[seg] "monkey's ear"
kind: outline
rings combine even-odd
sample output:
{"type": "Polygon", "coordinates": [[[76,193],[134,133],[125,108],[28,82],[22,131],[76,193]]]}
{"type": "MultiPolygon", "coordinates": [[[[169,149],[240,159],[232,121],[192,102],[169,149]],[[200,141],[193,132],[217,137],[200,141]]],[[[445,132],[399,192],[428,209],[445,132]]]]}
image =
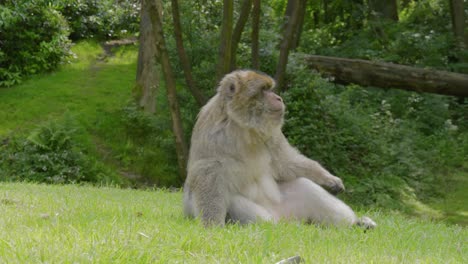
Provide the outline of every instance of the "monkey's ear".
{"type": "Polygon", "coordinates": [[[225,82],[220,88],[220,92],[227,98],[231,99],[237,92],[238,88],[236,83],[232,80],[231,81],[225,82]]]}
{"type": "Polygon", "coordinates": [[[239,88],[239,83],[237,74],[234,72],[235,73],[226,74],[220,82],[218,88],[218,93],[222,95],[224,97],[231,98],[238,92],[239,88]]]}
{"type": "Polygon", "coordinates": [[[236,85],[233,83],[232,82],[229,86],[229,94],[233,95],[236,91],[236,85]]]}

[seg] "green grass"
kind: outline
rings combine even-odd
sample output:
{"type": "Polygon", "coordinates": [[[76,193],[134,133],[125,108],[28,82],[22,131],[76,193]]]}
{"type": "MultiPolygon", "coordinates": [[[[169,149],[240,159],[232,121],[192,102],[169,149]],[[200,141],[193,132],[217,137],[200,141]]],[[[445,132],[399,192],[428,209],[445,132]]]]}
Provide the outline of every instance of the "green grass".
{"type": "Polygon", "coordinates": [[[183,218],[181,204],[182,194],[162,190],[150,191],[69,185],[65,186],[53,186],[19,183],[0,183],[0,263],[272,263],[291,256],[299,255],[309,263],[468,263],[468,232],[466,228],[423,220],[408,219],[400,215],[378,212],[367,213],[380,224],[376,229],[366,232],[358,228],[343,229],[327,228],[295,223],[283,223],[276,225],[266,223],[243,226],[232,225],[225,228],[204,229],[198,221],[183,218]]]}
{"type": "MultiPolygon", "coordinates": [[[[168,154],[166,149],[161,148],[159,141],[169,140],[172,145],[172,135],[170,131],[170,120],[168,116],[167,128],[162,126],[159,130],[143,137],[141,135],[133,136],[138,128],[132,124],[126,123],[123,119],[123,110],[132,100],[131,92],[135,84],[136,66],[138,50],[138,46],[123,46],[112,50],[112,55],[104,55],[104,51],[98,43],[90,41],[83,41],[73,46],[72,50],[77,56],[54,73],[33,76],[19,85],[9,88],[0,89],[0,140],[7,142],[9,137],[18,136],[27,137],[33,129],[52,120],[61,120],[66,114],[79,121],[78,123],[85,128],[87,152],[103,163],[117,174],[125,175],[131,178],[139,178],[141,182],[158,184],[171,183],[176,179],[176,162],[172,163],[171,157],[176,155],[168,154]]],[[[167,115],[163,110],[159,115],[167,115]]]]}
{"type": "Polygon", "coordinates": [[[443,199],[440,199],[429,205],[434,209],[439,211],[442,215],[440,218],[447,222],[452,223],[456,223],[466,227],[468,224],[468,172],[457,172],[453,177],[453,181],[447,189],[448,193],[443,199]]]}
{"type": "Polygon", "coordinates": [[[134,84],[136,69],[136,48],[130,48],[119,53],[107,62],[96,61],[96,57],[103,52],[99,44],[91,42],[82,42],[74,46],[72,50],[78,56],[69,64],[65,65],[57,72],[34,77],[17,86],[0,89],[0,96],[2,103],[0,103],[0,136],[13,132],[28,130],[41,122],[61,116],[66,112],[76,114],[83,122],[93,122],[100,112],[117,110],[131,98],[131,90],[134,84]]]}

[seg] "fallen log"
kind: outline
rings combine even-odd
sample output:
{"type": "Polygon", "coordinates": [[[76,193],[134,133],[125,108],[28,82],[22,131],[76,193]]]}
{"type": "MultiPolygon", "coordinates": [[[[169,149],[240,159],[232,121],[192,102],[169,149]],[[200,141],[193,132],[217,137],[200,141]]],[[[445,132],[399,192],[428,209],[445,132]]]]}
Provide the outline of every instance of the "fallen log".
{"type": "Polygon", "coordinates": [[[332,81],[342,84],[357,84],[363,86],[371,86],[383,88],[393,88],[406,90],[464,97],[468,97],[468,75],[464,74],[413,67],[390,63],[376,62],[357,59],[350,59],[324,56],[308,55],[305,59],[305,63],[309,69],[314,69],[323,74],[334,77],[332,81]]]}

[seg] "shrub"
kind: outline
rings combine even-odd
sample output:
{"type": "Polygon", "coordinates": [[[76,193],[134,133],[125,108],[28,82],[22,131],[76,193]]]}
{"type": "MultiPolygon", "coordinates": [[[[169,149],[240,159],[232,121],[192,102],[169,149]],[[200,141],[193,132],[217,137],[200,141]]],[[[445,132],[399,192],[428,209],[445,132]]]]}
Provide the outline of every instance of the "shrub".
{"type": "Polygon", "coordinates": [[[76,40],[89,38],[108,39],[125,36],[130,33],[138,32],[139,28],[139,12],[140,6],[137,0],[114,1],[110,0],[67,0],[63,1],[57,1],[57,8],[64,16],[68,22],[71,28],[70,38],[75,41],[76,40]]]}
{"type": "Polygon", "coordinates": [[[343,178],[347,186],[347,198],[359,204],[381,206],[387,208],[401,207],[403,197],[415,197],[423,200],[443,194],[444,189],[439,187],[449,180],[446,176],[448,169],[462,166],[467,153],[467,141],[468,135],[462,127],[466,127],[466,120],[460,117],[468,112],[451,97],[423,94],[396,90],[366,89],[356,86],[337,86],[297,66],[292,77],[292,86],[284,95],[288,113],[286,119],[284,131],[290,141],[306,155],[319,161],[333,173],[343,178]]]}
{"type": "Polygon", "coordinates": [[[55,69],[66,59],[69,54],[68,26],[66,22],[58,11],[48,7],[45,1],[7,1],[5,5],[0,5],[0,86],[10,86],[20,82],[23,77],[33,74],[50,71],[55,69]]]}
{"type": "MultiPolygon", "coordinates": [[[[171,126],[170,116],[168,112],[160,111],[156,115],[143,112],[136,103],[130,102],[118,111],[107,113],[101,116],[94,127],[96,134],[101,138],[105,138],[106,145],[113,151],[109,152],[114,154],[112,158],[117,162],[122,169],[132,175],[137,185],[142,184],[149,186],[167,187],[172,186],[180,186],[179,178],[177,176],[177,158],[175,154],[174,141],[171,126]]],[[[160,109],[167,109],[163,105],[160,109]]]]}
{"type": "Polygon", "coordinates": [[[86,38],[93,37],[99,34],[102,29],[104,22],[103,16],[103,12],[104,8],[103,1],[95,0],[67,0],[59,3],[58,8],[68,22],[70,26],[71,30],[70,39],[75,40],[86,38]]]}
{"type": "Polygon", "coordinates": [[[49,122],[40,126],[26,137],[19,136],[4,140],[0,148],[2,155],[0,158],[0,180],[8,181],[17,180],[51,183],[78,183],[82,182],[99,183],[106,182],[121,183],[118,177],[116,177],[102,165],[97,162],[89,152],[87,147],[85,131],[74,119],[67,115],[63,120],[57,120],[49,122]]]}
{"type": "Polygon", "coordinates": [[[338,21],[318,27],[311,28],[302,34],[300,51],[306,53],[375,60],[381,60],[396,63],[463,72],[468,72],[466,62],[467,55],[466,51],[457,48],[451,29],[451,19],[447,1],[441,0],[433,0],[429,1],[412,1],[410,5],[400,12],[400,22],[384,21],[362,20],[362,26],[355,29],[338,21]]]}

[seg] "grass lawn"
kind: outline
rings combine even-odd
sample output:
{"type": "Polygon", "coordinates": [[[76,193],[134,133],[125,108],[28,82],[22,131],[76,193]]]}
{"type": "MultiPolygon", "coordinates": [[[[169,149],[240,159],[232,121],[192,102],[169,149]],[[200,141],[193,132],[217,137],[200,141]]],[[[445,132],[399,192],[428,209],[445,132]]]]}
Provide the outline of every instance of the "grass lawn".
{"type": "Polygon", "coordinates": [[[37,124],[56,117],[60,117],[66,112],[76,115],[84,122],[94,122],[99,113],[106,111],[110,112],[120,108],[131,98],[131,89],[135,82],[136,66],[136,48],[123,49],[120,54],[112,57],[107,61],[96,61],[96,57],[103,52],[99,44],[91,42],[81,42],[73,47],[73,51],[78,57],[72,60],[73,63],[65,65],[60,70],[53,73],[35,76],[14,87],[0,89],[0,96],[2,103],[0,103],[0,136],[5,135],[11,132],[22,131],[34,128],[37,124]]]}
{"type": "Polygon", "coordinates": [[[449,186],[447,195],[442,199],[438,200],[429,206],[442,213],[442,219],[448,222],[452,223],[456,223],[466,227],[468,226],[468,172],[458,172],[452,176],[455,182],[455,183],[449,186]]]}
{"type": "Polygon", "coordinates": [[[308,263],[468,263],[468,232],[466,228],[423,220],[409,219],[397,214],[378,212],[367,212],[379,225],[376,229],[366,232],[358,228],[342,229],[326,228],[294,223],[285,223],[274,225],[266,223],[244,226],[231,225],[223,229],[219,228],[205,229],[197,221],[183,218],[181,203],[182,194],[159,190],[149,191],[125,189],[68,185],[64,186],[41,185],[20,183],[0,183],[0,263],[272,263],[298,254],[308,263]]]}
{"type": "MultiPolygon", "coordinates": [[[[140,127],[131,126],[123,121],[125,107],[132,101],[132,92],[135,82],[138,47],[133,45],[112,48],[112,54],[105,54],[100,44],[92,41],[84,41],[74,45],[71,50],[76,54],[76,58],[53,73],[37,75],[25,80],[22,84],[9,88],[0,88],[0,143],[9,141],[10,137],[19,136],[26,137],[38,126],[56,120],[60,122],[67,117],[79,124],[79,129],[85,128],[86,133],[81,138],[79,143],[85,147],[88,154],[102,163],[112,171],[114,175],[124,174],[134,178],[145,178],[141,181],[153,183],[169,182],[176,178],[174,166],[168,165],[172,156],[158,146],[152,145],[140,139],[138,144],[128,137],[129,131],[133,133],[140,127]]],[[[170,140],[168,144],[172,144],[172,135],[167,136],[166,130],[170,132],[170,118],[159,132],[159,134],[149,135],[150,140],[157,137],[170,140]]],[[[161,88],[161,97],[165,97],[161,88]]],[[[128,117],[136,111],[124,116],[128,117]]],[[[166,106],[161,104],[158,109],[166,106]]]]}

